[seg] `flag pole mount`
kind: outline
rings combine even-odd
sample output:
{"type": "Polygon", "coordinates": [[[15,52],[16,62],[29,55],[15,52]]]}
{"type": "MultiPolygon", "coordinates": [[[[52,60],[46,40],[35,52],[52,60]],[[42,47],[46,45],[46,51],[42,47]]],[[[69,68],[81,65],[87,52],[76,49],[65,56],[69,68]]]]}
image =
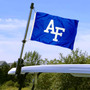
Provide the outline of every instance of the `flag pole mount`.
{"type": "MultiPolygon", "coordinates": [[[[23,75],[21,75],[21,67],[25,65],[23,65],[23,59],[22,60],[23,50],[24,50],[24,47],[26,42],[26,37],[27,37],[28,29],[29,28],[30,20],[31,20],[31,14],[32,14],[32,11],[34,9],[34,3],[31,3],[31,6],[30,6],[30,14],[29,14],[28,22],[27,21],[26,32],[25,33],[24,39],[22,40],[22,48],[21,48],[20,58],[18,59],[18,62],[17,62],[16,73],[15,73],[18,79],[18,82],[20,86],[19,86],[19,90],[21,90],[24,81],[24,78],[21,78],[23,75]],[[23,79],[23,80],[22,80],[23,79]],[[23,82],[22,81],[23,81],[23,82]]],[[[25,74],[24,77],[27,75],[25,74]]]]}

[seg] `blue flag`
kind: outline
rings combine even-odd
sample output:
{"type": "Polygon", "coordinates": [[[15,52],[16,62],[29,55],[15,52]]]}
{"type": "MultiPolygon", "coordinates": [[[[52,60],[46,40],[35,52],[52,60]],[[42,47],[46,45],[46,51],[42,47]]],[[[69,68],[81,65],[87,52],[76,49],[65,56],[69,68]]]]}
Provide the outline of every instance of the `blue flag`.
{"type": "Polygon", "coordinates": [[[32,33],[31,40],[33,40],[47,44],[60,46],[68,48],[72,50],[73,50],[74,40],[75,42],[75,37],[77,32],[78,20],[68,19],[56,16],[50,15],[45,13],[37,12],[35,18],[35,20],[32,33]]]}

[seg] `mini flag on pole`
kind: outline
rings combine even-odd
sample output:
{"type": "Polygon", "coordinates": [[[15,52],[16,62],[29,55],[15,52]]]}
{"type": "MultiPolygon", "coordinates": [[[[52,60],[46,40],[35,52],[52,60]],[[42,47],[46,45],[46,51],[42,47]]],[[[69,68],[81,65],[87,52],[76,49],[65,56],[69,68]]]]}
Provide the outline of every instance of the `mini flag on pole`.
{"type": "Polygon", "coordinates": [[[40,42],[47,44],[59,46],[65,47],[70,49],[73,50],[74,40],[75,42],[75,37],[77,32],[78,20],[68,19],[56,16],[55,16],[48,14],[40,12],[37,12],[35,16],[35,19],[33,27],[31,34],[31,38],[29,39],[40,42]]]}

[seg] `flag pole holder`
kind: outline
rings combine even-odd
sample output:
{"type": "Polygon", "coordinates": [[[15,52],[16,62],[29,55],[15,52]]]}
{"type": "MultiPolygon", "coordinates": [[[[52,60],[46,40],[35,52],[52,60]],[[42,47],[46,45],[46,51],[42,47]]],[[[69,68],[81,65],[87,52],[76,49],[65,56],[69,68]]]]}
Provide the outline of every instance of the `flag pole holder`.
{"type": "Polygon", "coordinates": [[[16,71],[15,75],[17,76],[18,82],[20,86],[19,85],[19,90],[21,90],[22,87],[27,74],[27,73],[23,75],[21,73],[21,68],[25,65],[23,64],[24,60],[22,58],[24,48],[26,41],[26,39],[27,35],[30,22],[31,18],[32,11],[34,8],[34,3],[31,3],[30,10],[30,12],[27,24],[26,29],[25,35],[23,40],[22,41],[22,46],[21,50],[20,57],[18,60],[17,64],[16,71]]]}

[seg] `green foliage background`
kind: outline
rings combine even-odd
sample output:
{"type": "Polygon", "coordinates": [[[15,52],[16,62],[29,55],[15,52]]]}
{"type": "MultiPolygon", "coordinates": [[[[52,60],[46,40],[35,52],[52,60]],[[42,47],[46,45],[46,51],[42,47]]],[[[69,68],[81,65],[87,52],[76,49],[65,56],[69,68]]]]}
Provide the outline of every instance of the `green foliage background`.
{"type": "MultiPolygon", "coordinates": [[[[36,72],[35,74],[28,74],[26,77],[25,82],[23,86],[23,87],[27,87],[28,88],[24,90],[30,90],[31,87],[32,89],[33,81],[34,77],[36,79],[35,84],[35,90],[90,90],[90,78],[79,77],[75,77],[70,74],[66,73],[68,74],[60,73],[41,73],[38,78],[38,79],[36,78],[37,76],[36,72]]],[[[45,64],[43,65],[50,64],[89,64],[90,62],[90,56],[85,52],[80,51],[82,50],[76,49],[76,50],[71,52],[68,56],[62,56],[64,55],[60,53],[58,61],[57,59],[51,60],[49,62],[49,60],[45,58],[44,61],[42,58],[41,60],[41,55],[39,55],[39,53],[35,51],[33,52],[26,52],[24,58],[25,63],[24,63],[26,66],[31,65],[38,65],[45,64]]],[[[9,75],[6,73],[8,72],[10,68],[15,67],[16,67],[16,62],[14,62],[11,67],[7,66],[2,66],[4,67],[0,68],[0,90],[8,90],[4,88],[7,87],[13,87],[17,88],[14,90],[17,90],[17,89],[19,86],[17,82],[17,78],[15,76],[9,75]]],[[[11,89],[13,90],[15,89],[11,89]]]]}

